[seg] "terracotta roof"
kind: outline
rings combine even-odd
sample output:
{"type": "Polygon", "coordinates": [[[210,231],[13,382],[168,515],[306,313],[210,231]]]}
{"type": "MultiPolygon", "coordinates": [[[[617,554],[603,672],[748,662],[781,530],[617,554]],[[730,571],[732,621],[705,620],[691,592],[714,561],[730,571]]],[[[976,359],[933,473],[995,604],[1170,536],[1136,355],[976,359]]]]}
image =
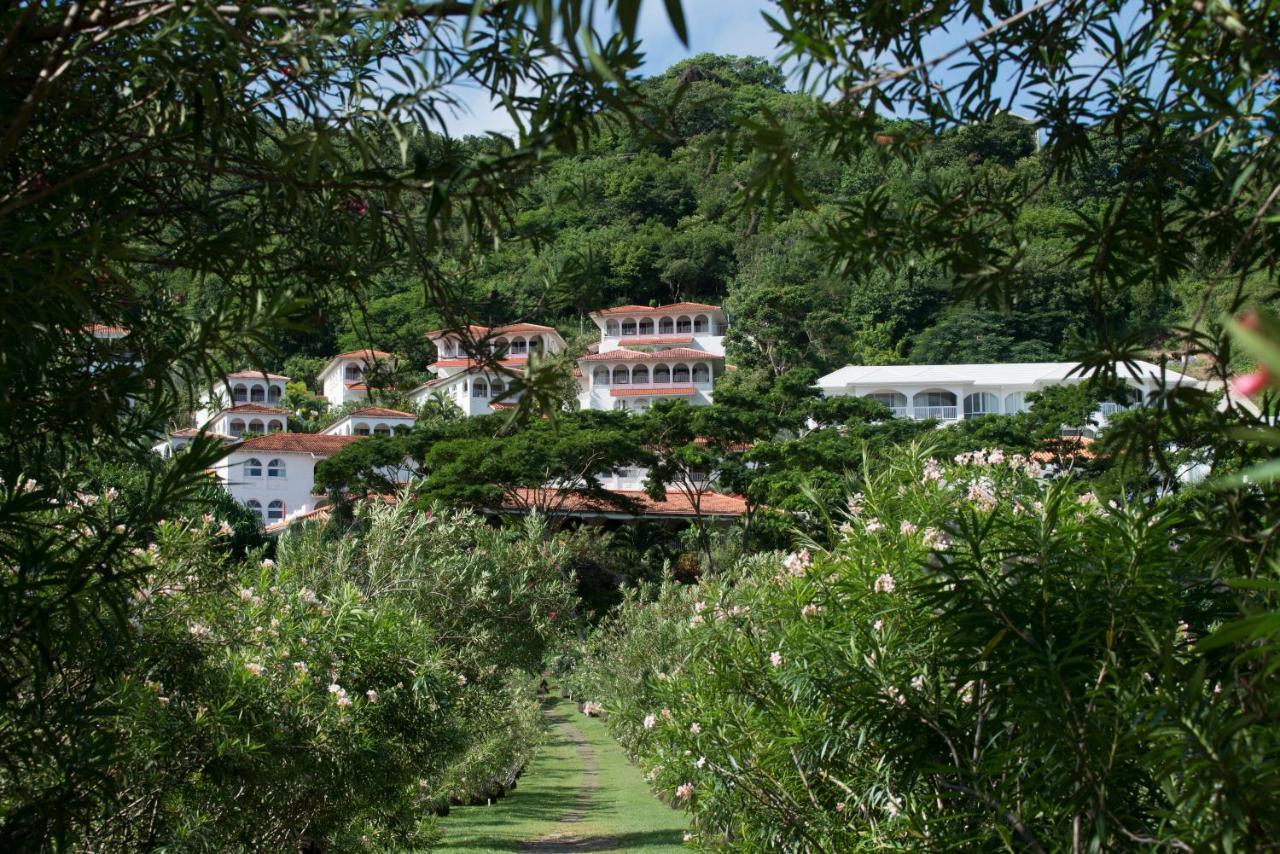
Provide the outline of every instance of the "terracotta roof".
{"type": "Polygon", "coordinates": [[[517,403],[505,402],[495,402],[489,404],[490,409],[503,411],[517,408],[517,403]]]}
{"type": "Polygon", "coordinates": [[[225,376],[229,378],[248,378],[257,379],[280,380],[288,381],[290,377],[272,373],[247,369],[229,373],[225,376]]]}
{"type": "Polygon", "coordinates": [[[653,307],[653,306],[625,305],[603,310],[592,312],[590,316],[607,316],[619,314],[634,314],[643,313],[647,314],[689,311],[721,311],[721,306],[689,302],[681,302],[653,307]]]}
{"type": "MultiPolygon", "coordinates": [[[[427,366],[430,368],[469,367],[477,366],[481,363],[476,360],[466,358],[441,359],[427,366]]],[[[522,366],[527,364],[527,357],[513,357],[499,360],[495,363],[500,366],[509,367],[522,366]]]]}
{"type": "Polygon", "coordinates": [[[493,327],[488,332],[493,335],[534,332],[556,332],[554,327],[530,323],[522,322],[493,327]]]}
{"type": "Polygon", "coordinates": [[[693,335],[679,335],[677,336],[627,336],[623,339],[625,344],[630,345],[684,344],[693,343],[694,339],[693,335]]]}
{"type": "Polygon", "coordinates": [[[95,336],[113,336],[126,335],[131,331],[127,328],[121,326],[95,323],[83,325],[82,329],[95,336]]]}
{"type": "Polygon", "coordinates": [[[524,322],[520,322],[492,327],[487,327],[473,324],[453,329],[439,329],[424,333],[429,340],[450,335],[461,335],[465,332],[469,337],[476,338],[506,334],[536,332],[549,332],[558,334],[555,327],[524,322]]]}
{"type": "Polygon", "coordinates": [[[237,450],[249,450],[306,453],[326,456],[337,452],[352,442],[365,437],[322,434],[290,433],[275,433],[256,437],[246,440],[240,444],[237,450]]]}
{"type": "Polygon", "coordinates": [[[696,388],[692,386],[658,386],[654,387],[638,386],[629,388],[611,388],[610,393],[613,397],[628,396],[691,396],[696,394],[696,388]]]}
{"type": "Polygon", "coordinates": [[[392,409],[374,406],[376,407],[367,407],[352,411],[344,417],[350,418],[358,416],[392,418],[417,418],[415,414],[392,409]]]}
{"type": "MultiPolygon", "coordinates": [[[[618,513],[651,517],[693,517],[695,513],[689,497],[682,492],[667,492],[665,501],[653,501],[645,492],[637,490],[613,490],[614,494],[630,499],[639,505],[639,514],[632,514],[629,510],[604,500],[596,500],[573,494],[561,499],[559,490],[539,488],[518,490],[520,501],[505,500],[502,508],[521,512],[531,505],[537,507],[558,507],[557,514],[580,514],[618,513]]],[[[701,498],[701,511],[703,516],[742,516],[747,510],[746,500],[740,496],[709,492],[701,498]]]]}
{"type": "Polygon", "coordinates": [[[362,390],[367,391],[368,387],[366,383],[360,382],[345,383],[346,388],[350,390],[362,390]]]}
{"type": "Polygon", "coordinates": [[[391,354],[387,352],[367,348],[354,351],[345,352],[332,357],[332,359],[368,359],[381,360],[390,358],[391,354]]]}
{"type": "Polygon", "coordinates": [[[225,440],[229,440],[234,437],[212,431],[205,431],[192,427],[188,427],[173,431],[169,434],[171,438],[194,438],[200,435],[205,435],[214,438],[225,440]]]}
{"type": "Polygon", "coordinates": [[[669,361],[673,360],[686,361],[723,361],[724,357],[714,354],[689,348],[676,348],[655,352],[632,351],[625,348],[619,348],[608,352],[592,354],[580,357],[579,361],[669,361]]]}
{"type": "Polygon", "coordinates": [[[460,335],[464,333],[473,338],[484,336],[489,331],[488,327],[471,324],[461,327],[432,330],[425,333],[425,337],[432,339],[449,335],[460,335]]]}
{"type": "Polygon", "coordinates": [[[280,415],[289,415],[288,411],[281,408],[268,406],[260,403],[251,402],[234,405],[223,410],[220,414],[233,413],[254,413],[280,415]]]}

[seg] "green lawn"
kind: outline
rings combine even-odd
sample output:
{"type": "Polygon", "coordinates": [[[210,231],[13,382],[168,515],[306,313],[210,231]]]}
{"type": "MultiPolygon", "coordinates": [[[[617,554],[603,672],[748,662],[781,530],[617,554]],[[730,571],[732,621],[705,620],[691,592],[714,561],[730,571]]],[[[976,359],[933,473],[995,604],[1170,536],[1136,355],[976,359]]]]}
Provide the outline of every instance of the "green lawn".
{"type": "MultiPolygon", "coordinates": [[[[547,708],[553,725],[546,744],[530,764],[513,794],[489,807],[460,807],[439,821],[445,835],[441,850],[461,852],[513,852],[535,842],[559,838],[566,840],[565,849],[634,851],[655,854],[683,851],[682,838],[688,824],[684,814],[671,809],[653,797],[638,768],[631,765],[600,721],[578,714],[573,704],[562,700],[547,708]],[[574,745],[572,730],[576,730],[594,760],[594,785],[584,765],[583,749],[574,745]],[[576,820],[562,822],[567,815],[576,820]]],[[[545,843],[529,850],[558,850],[553,844],[545,843]]]]}

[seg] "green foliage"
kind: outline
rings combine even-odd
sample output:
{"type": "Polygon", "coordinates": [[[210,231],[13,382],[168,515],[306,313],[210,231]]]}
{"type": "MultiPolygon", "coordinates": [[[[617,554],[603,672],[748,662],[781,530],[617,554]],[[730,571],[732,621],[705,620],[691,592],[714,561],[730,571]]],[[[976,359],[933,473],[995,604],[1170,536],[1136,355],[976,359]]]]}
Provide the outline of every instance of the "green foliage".
{"type": "Polygon", "coordinates": [[[708,849],[838,851],[891,847],[1061,849],[1073,847],[1258,847],[1277,837],[1276,734],[1272,652],[1247,660],[1199,641],[1260,594],[1217,585],[1196,520],[1176,502],[1127,502],[1099,497],[1064,480],[1046,484],[1025,457],[977,453],[945,466],[919,452],[897,454],[868,468],[844,511],[830,516],[834,547],[801,550],[782,560],[754,560],[695,589],[669,586],[636,594],[588,640],[575,683],[581,694],[608,709],[608,725],[649,771],[656,788],[691,810],[700,840],[708,849]]]}

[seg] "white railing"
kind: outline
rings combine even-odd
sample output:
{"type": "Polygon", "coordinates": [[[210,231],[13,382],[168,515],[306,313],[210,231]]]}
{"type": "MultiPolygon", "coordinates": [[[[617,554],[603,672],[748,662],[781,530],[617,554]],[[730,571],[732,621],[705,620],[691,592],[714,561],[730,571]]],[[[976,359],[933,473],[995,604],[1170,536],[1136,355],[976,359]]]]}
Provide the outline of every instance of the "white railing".
{"type": "Polygon", "coordinates": [[[924,420],[933,418],[945,420],[955,420],[958,416],[958,407],[954,405],[949,406],[914,406],[914,418],[918,420],[924,420]]]}

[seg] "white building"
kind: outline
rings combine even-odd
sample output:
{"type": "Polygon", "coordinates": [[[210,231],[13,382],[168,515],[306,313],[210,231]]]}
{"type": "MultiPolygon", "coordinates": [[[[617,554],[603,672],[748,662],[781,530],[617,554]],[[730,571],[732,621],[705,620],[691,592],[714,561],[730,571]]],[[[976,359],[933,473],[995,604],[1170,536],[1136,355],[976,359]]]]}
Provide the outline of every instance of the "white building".
{"type": "Polygon", "coordinates": [[[215,415],[206,425],[207,429],[214,433],[237,438],[241,437],[247,433],[260,434],[284,432],[287,428],[288,412],[281,408],[255,403],[243,403],[225,409],[215,415]]]}
{"type": "MultiPolygon", "coordinates": [[[[1029,409],[1026,394],[1052,386],[1084,382],[1088,377],[1078,373],[1079,364],[1071,361],[1050,363],[996,363],[986,364],[847,366],[820,378],[817,383],[824,396],[858,396],[880,401],[897,417],[951,421],[988,414],[1011,414],[1029,409]]],[[[1118,365],[1118,375],[1131,387],[1134,403],[1141,403],[1160,387],[1162,376],[1165,385],[1189,384],[1198,387],[1197,379],[1140,360],[1132,368],[1118,365]]],[[[1116,403],[1104,403],[1099,413],[1099,424],[1111,413],[1127,407],[1116,403]]]]}
{"type": "Polygon", "coordinates": [[[554,355],[564,352],[566,344],[554,327],[525,323],[493,327],[470,326],[465,330],[440,330],[427,333],[427,337],[437,348],[437,360],[427,368],[436,376],[408,392],[410,399],[419,407],[437,392],[443,394],[469,416],[489,414],[515,402],[515,398],[505,398],[501,404],[494,404],[508,389],[514,374],[524,373],[532,354],[554,355]],[[480,348],[498,357],[496,365],[482,365],[473,357],[480,348]]]}
{"type": "Polygon", "coordinates": [[[384,363],[394,364],[391,353],[369,349],[363,349],[340,354],[332,358],[317,376],[323,396],[327,398],[331,406],[338,407],[352,401],[364,400],[367,396],[368,388],[366,381],[367,375],[374,366],[384,363]]]}
{"type": "Polygon", "coordinates": [[[706,304],[683,302],[656,307],[626,305],[591,313],[590,317],[600,330],[601,336],[598,352],[604,353],[621,348],[638,349],[681,347],[724,357],[723,339],[728,327],[727,314],[719,307],[706,304]]]}
{"type": "Polygon", "coordinates": [[[416,421],[415,414],[382,407],[367,407],[350,412],[321,432],[327,435],[358,436],[385,436],[406,434],[411,431],[416,421]]]}
{"type": "Polygon", "coordinates": [[[259,404],[274,407],[278,406],[284,395],[289,378],[281,375],[251,370],[242,370],[227,374],[225,379],[220,379],[201,395],[195,417],[197,425],[207,425],[215,416],[231,407],[241,404],[259,404]]]}
{"type": "Polygon", "coordinates": [[[261,515],[268,525],[314,509],[327,500],[324,496],[312,494],[315,467],[317,463],[363,437],[347,435],[277,433],[250,438],[236,447],[213,468],[215,472],[233,498],[261,515]]]}

